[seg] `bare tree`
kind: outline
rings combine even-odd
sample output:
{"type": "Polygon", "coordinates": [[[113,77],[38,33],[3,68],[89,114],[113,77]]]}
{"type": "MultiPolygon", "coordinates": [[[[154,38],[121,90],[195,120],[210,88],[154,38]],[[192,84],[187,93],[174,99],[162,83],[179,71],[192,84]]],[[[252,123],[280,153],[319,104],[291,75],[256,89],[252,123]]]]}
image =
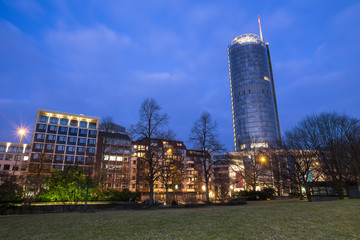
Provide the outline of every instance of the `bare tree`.
{"type": "MultiPolygon", "coordinates": [[[[340,198],[344,197],[344,190],[348,182],[356,181],[358,178],[358,172],[354,168],[354,159],[358,159],[358,150],[354,139],[358,139],[359,127],[359,120],[335,113],[322,113],[318,115],[308,116],[290,131],[286,133],[285,147],[291,151],[286,152],[291,154],[288,159],[288,166],[293,168],[293,174],[297,175],[299,183],[303,185],[309,198],[310,194],[308,185],[310,173],[316,172],[315,176],[319,175],[336,190],[340,198]]],[[[290,175],[292,171],[288,171],[290,175]]]]}
{"type": "Polygon", "coordinates": [[[223,150],[223,146],[218,139],[216,131],[217,130],[217,126],[216,122],[213,122],[209,113],[204,111],[199,119],[195,122],[193,127],[191,131],[190,138],[189,140],[194,144],[194,148],[201,151],[200,163],[202,166],[202,176],[204,177],[206,193],[206,202],[209,203],[210,201],[209,194],[209,190],[210,179],[213,174],[213,166],[212,155],[214,152],[223,150]]]}
{"type": "Polygon", "coordinates": [[[158,176],[161,168],[161,162],[163,155],[156,141],[154,141],[155,138],[163,136],[168,123],[168,115],[160,112],[161,108],[154,99],[145,99],[141,106],[139,111],[140,117],[139,122],[135,125],[131,127],[131,133],[135,136],[144,140],[145,142],[145,153],[140,162],[141,166],[144,170],[146,180],[149,184],[150,188],[150,204],[153,204],[154,200],[154,183],[158,176]]]}

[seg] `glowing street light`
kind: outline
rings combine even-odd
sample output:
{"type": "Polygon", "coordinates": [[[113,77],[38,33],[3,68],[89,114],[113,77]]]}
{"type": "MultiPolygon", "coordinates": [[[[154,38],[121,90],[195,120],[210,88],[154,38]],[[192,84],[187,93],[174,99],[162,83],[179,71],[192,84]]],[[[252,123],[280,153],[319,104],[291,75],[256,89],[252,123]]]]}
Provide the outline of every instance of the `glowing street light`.
{"type": "Polygon", "coordinates": [[[19,142],[17,154],[15,156],[15,163],[13,167],[13,175],[15,175],[16,165],[17,167],[17,162],[16,157],[19,156],[22,140],[23,137],[28,133],[28,129],[24,128],[25,127],[21,127],[16,130],[18,131],[16,131],[18,136],[20,136],[20,140],[19,142]]]}
{"type": "Polygon", "coordinates": [[[260,158],[260,160],[262,163],[266,162],[266,158],[264,156],[260,158]]]}

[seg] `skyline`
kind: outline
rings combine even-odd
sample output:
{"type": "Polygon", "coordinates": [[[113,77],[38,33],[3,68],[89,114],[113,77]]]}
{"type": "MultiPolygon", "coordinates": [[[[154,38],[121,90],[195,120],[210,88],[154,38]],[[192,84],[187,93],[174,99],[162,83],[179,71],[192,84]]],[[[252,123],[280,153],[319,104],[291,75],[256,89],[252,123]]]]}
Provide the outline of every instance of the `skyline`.
{"type": "MultiPolygon", "coordinates": [[[[336,111],[360,118],[359,110],[360,98],[358,91],[360,84],[356,79],[359,75],[358,63],[359,49],[356,45],[356,40],[360,35],[359,18],[360,3],[354,0],[341,3],[337,1],[324,1],[310,2],[298,1],[254,4],[247,2],[228,1],[220,4],[215,1],[203,1],[195,3],[180,1],[170,3],[161,1],[150,3],[108,1],[104,2],[69,2],[57,1],[47,2],[41,5],[35,1],[0,1],[0,76],[2,88],[0,102],[2,109],[0,117],[0,141],[17,141],[15,134],[15,124],[24,124],[32,131],[37,109],[45,109],[77,114],[83,114],[97,117],[114,116],[115,123],[128,127],[138,121],[138,112],[141,102],[148,97],[153,97],[170,117],[170,128],[174,129],[180,140],[190,147],[187,140],[194,122],[200,117],[201,112],[208,111],[218,123],[219,138],[229,151],[233,151],[233,136],[229,79],[227,57],[227,48],[233,38],[244,33],[259,33],[256,15],[260,14],[264,41],[270,43],[281,131],[288,130],[307,115],[324,111],[336,111]]],[[[25,141],[30,142],[30,133],[25,141]]]]}

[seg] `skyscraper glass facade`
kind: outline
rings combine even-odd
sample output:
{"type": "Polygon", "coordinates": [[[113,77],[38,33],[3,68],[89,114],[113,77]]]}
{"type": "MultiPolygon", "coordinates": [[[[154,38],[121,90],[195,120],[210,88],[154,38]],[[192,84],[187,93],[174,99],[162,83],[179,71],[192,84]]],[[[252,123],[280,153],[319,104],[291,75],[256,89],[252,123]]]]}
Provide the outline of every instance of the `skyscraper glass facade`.
{"type": "Polygon", "coordinates": [[[277,109],[276,98],[268,44],[263,41],[255,34],[243,34],[233,39],[228,48],[228,57],[232,107],[235,151],[248,150],[252,148],[265,148],[280,139],[280,130],[277,109]]]}

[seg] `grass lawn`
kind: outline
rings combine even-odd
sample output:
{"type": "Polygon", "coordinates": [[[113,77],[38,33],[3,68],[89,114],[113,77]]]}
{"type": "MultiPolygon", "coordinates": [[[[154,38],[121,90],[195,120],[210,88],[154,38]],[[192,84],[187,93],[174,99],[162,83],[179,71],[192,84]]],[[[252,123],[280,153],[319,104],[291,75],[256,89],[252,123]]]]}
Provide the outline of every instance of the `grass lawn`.
{"type": "Polygon", "coordinates": [[[0,239],[143,239],[360,239],[360,200],[335,201],[311,203],[296,201],[267,201],[238,206],[204,207],[200,208],[180,209],[134,210],[104,211],[93,213],[67,213],[28,215],[12,215],[0,216],[0,239]]]}

